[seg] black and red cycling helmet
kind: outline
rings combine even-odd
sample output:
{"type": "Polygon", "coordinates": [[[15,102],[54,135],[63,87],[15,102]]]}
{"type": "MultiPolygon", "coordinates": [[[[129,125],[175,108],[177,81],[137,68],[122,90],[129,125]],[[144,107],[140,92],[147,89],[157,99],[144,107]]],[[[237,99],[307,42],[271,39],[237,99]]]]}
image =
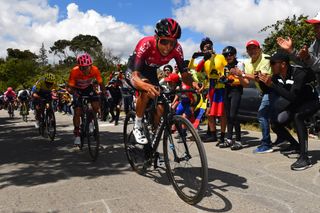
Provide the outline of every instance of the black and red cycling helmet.
{"type": "Polygon", "coordinates": [[[156,35],[160,37],[168,37],[176,39],[179,39],[181,36],[181,28],[180,26],[174,19],[170,18],[166,18],[158,21],[157,25],[156,23],[155,31],[156,35]]]}

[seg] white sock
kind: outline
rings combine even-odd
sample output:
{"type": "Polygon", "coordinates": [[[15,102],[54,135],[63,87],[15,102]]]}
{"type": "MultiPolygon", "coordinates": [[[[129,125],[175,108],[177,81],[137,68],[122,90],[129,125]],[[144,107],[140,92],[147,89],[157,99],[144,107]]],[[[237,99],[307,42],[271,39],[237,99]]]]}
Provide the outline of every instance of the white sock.
{"type": "Polygon", "coordinates": [[[140,128],[142,128],[142,118],[140,118],[136,116],[135,121],[135,127],[140,128]]]}

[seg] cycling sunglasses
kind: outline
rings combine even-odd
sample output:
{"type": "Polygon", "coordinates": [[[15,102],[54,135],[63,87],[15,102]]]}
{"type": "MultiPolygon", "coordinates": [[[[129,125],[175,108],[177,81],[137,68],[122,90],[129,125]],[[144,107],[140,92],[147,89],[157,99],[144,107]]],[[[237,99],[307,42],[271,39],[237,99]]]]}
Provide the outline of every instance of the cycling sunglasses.
{"type": "Polygon", "coordinates": [[[90,68],[90,66],[79,66],[79,69],[82,71],[88,71],[90,68]]]}
{"type": "Polygon", "coordinates": [[[162,45],[166,46],[170,44],[170,46],[171,46],[175,47],[177,43],[177,39],[170,38],[164,37],[163,38],[159,38],[159,43],[162,45]]]}

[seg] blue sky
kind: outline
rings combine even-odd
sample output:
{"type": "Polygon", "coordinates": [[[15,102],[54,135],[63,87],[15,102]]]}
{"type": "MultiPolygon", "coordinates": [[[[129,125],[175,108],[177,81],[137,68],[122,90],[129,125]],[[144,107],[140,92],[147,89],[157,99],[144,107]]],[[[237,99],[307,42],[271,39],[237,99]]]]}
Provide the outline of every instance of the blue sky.
{"type": "Polygon", "coordinates": [[[301,1],[297,0],[230,0],[226,1],[220,0],[160,0],[156,1],[150,0],[14,0],[6,1],[2,0],[0,10],[0,57],[6,57],[6,48],[28,49],[36,53],[43,43],[48,50],[57,39],[70,39],[80,34],[88,34],[97,36],[103,44],[104,48],[110,50],[116,55],[125,59],[131,54],[138,41],[144,36],[154,34],[154,26],[159,19],[167,17],[175,18],[180,24],[182,28],[182,37],[180,41],[186,58],[190,58],[194,52],[199,50],[199,43],[204,36],[209,36],[213,41],[217,53],[221,53],[224,46],[231,45],[237,48],[239,57],[246,52],[245,45],[248,40],[255,39],[262,43],[269,32],[257,33],[263,28],[289,16],[302,14],[314,17],[320,9],[314,6],[318,4],[318,0],[301,1]]]}
{"type": "MultiPolygon", "coordinates": [[[[92,9],[96,11],[102,15],[110,15],[115,17],[117,21],[125,22],[126,23],[135,25],[143,33],[143,26],[154,26],[157,21],[162,18],[169,17],[173,17],[173,9],[183,5],[182,3],[178,3],[175,5],[172,0],[161,0],[157,1],[149,0],[75,0],[63,0],[65,1],[57,0],[49,0],[49,5],[52,6],[58,5],[59,9],[59,20],[65,19],[67,15],[67,11],[66,7],[71,3],[76,3],[79,7],[79,11],[86,11],[92,9]]],[[[205,35],[202,33],[196,32],[187,28],[183,28],[181,40],[189,39],[198,44],[205,35]]],[[[219,43],[215,43],[215,48],[220,51],[223,47],[219,43]]]]}

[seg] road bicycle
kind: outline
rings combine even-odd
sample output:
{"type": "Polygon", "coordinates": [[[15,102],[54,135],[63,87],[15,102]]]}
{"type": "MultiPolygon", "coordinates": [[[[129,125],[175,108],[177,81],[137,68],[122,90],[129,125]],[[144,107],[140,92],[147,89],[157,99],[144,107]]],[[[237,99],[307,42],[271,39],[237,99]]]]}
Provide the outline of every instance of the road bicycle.
{"type": "Polygon", "coordinates": [[[201,201],[206,192],[208,180],[208,168],[206,154],[200,138],[197,132],[188,119],[174,113],[170,106],[170,102],[172,95],[185,92],[190,92],[190,90],[177,90],[175,91],[161,91],[160,96],[154,100],[145,111],[143,119],[143,130],[148,140],[148,144],[142,145],[137,143],[133,134],[133,129],[135,117],[135,112],[131,111],[126,115],[123,132],[125,151],[128,160],[131,166],[137,173],[142,174],[146,173],[148,168],[152,167],[157,168],[160,154],[158,148],[161,140],[163,143],[163,153],[166,172],[170,181],[179,197],[186,202],[190,204],[195,204],[201,201]],[[164,107],[164,112],[157,127],[155,127],[154,120],[154,114],[159,103],[164,107]]]}
{"type": "Polygon", "coordinates": [[[40,99],[40,105],[39,130],[39,134],[46,138],[49,137],[51,141],[55,141],[54,140],[56,133],[56,121],[54,112],[52,108],[52,101],[49,99],[40,99]]]}
{"type": "Polygon", "coordinates": [[[86,140],[88,145],[89,154],[92,160],[92,161],[96,161],[98,157],[99,153],[100,142],[99,131],[99,127],[96,113],[94,111],[91,105],[91,100],[96,98],[100,96],[81,96],[79,97],[80,107],[82,110],[80,129],[80,135],[81,141],[80,148],[82,151],[84,144],[86,140]]]}

